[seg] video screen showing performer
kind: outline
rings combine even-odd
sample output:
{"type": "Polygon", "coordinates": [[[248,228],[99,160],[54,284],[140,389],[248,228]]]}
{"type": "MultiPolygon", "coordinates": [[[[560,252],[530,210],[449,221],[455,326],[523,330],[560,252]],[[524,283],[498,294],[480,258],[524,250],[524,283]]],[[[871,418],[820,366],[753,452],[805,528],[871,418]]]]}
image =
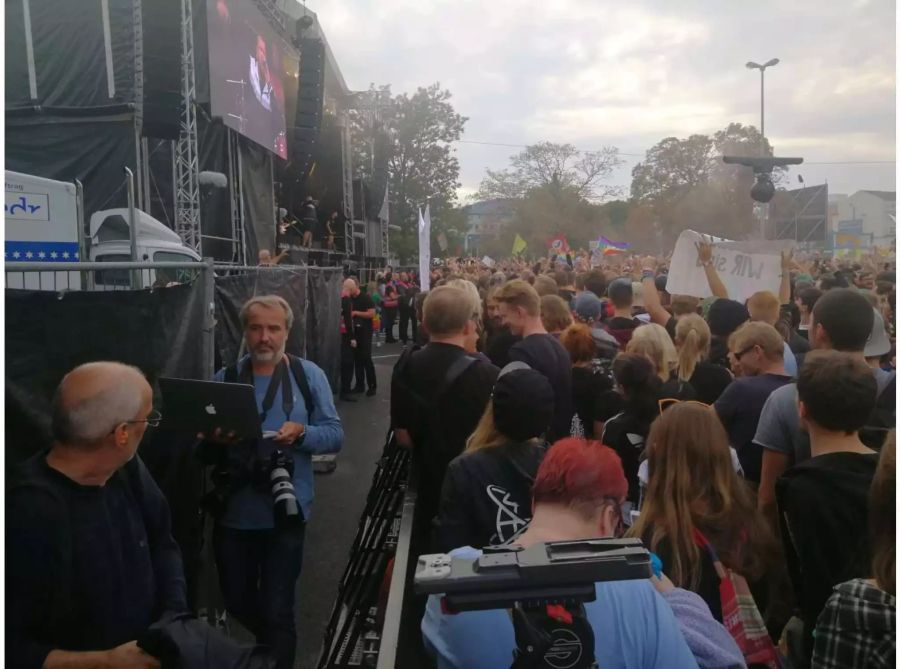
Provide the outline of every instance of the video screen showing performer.
{"type": "Polygon", "coordinates": [[[225,124],[283,158],[287,158],[285,98],[282,76],[291,74],[284,71],[286,62],[283,45],[264,17],[252,3],[235,0],[208,0],[207,7],[211,109],[213,116],[221,117],[225,124]]]}

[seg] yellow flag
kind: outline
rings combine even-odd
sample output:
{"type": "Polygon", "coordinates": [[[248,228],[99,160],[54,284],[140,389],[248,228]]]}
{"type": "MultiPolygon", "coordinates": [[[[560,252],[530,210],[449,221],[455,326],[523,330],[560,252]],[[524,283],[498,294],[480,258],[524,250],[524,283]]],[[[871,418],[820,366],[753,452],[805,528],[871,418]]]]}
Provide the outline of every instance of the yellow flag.
{"type": "Polygon", "coordinates": [[[512,255],[518,255],[526,249],[527,245],[524,239],[522,239],[520,235],[516,234],[512,250],[512,255]]]}

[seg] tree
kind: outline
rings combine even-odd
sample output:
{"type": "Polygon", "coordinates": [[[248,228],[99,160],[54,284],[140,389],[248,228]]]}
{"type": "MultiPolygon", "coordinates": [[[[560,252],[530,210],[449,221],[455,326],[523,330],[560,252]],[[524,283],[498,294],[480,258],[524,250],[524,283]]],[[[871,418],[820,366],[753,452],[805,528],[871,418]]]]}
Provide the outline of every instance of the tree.
{"type": "Polygon", "coordinates": [[[391,247],[405,263],[418,256],[418,210],[430,203],[433,240],[443,228],[452,229],[458,222],[446,217],[453,208],[459,183],[459,164],[451,145],[461,137],[467,119],[456,112],[450,102],[451,93],[436,83],[426,88],[419,87],[413,95],[403,94],[393,96],[388,86],[374,87],[360,96],[351,118],[354,141],[354,171],[357,176],[371,181],[374,188],[384,188],[384,183],[378,184],[378,166],[383,161],[389,182],[391,223],[400,226],[400,231],[391,234],[391,247]]]}
{"type": "MultiPolygon", "coordinates": [[[[660,240],[665,244],[673,244],[679,233],[687,228],[740,240],[754,233],[757,223],[749,193],[754,181],[752,170],[738,165],[728,165],[722,162],[721,155],[751,156],[760,154],[773,155],[773,149],[755,127],[732,123],[712,136],[693,135],[686,139],[666,138],[650,149],[644,160],[633,168],[631,192],[634,203],[651,207],[660,240]]],[[[777,169],[772,178],[777,183],[784,171],[777,169]]]]}
{"type": "Polygon", "coordinates": [[[631,195],[633,199],[643,202],[652,202],[661,198],[669,198],[687,191],[694,187],[707,182],[713,169],[714,159],[713,155],[714,143],[709,136],[695,134],[683,140],[673,137],[666,138],[647,151],[645,160],[635,165],[632,171],[631,195]]]}
{"type": "Polygon", "coordinates": [[[566,193],[591,202],[601,201],[615,194],[616,189],[603,183],[622,162],[615,147],[606,147],[596,152],[580,152],[570,144],[554,144],[547,141],[526,147],[521,153],[511,157],[511,169],[497,171],[487,170],[487,175],[482,181],[478,194],[479,199],[492,199],[497,198],[522,199],[535,189],[544,189],[553,197],[561,200],[566,193]]]}

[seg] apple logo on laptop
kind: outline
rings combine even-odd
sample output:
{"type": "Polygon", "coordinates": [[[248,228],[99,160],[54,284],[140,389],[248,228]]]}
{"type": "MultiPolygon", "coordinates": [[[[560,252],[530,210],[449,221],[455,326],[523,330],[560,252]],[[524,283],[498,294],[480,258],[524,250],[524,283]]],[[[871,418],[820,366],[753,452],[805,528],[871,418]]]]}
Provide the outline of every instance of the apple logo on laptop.
{"type": "Polygon", "coordinates": [[[216,410],[215,405],[211,403],[205,407],[205,411],[210,415],[216,415],[216,410]]]}

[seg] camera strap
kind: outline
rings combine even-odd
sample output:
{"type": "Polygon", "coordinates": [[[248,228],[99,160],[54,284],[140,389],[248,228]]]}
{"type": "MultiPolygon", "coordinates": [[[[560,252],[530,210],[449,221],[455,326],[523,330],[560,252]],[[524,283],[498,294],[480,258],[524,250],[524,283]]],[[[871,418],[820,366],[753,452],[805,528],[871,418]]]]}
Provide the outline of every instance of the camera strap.
{"type": "Polygon", "coordinates": [[[290,378],[285,361],[282,359],[273,372],[268,385],[262,404],[262,411],[260,415],[261,424],[265,422],[268,412],[272,409],[277,391],[280,384],[282,395],[282,407],[285,414],[285,420],[290,421],[292,411],[294,407],[293,394],[291,386],[290,378]]]}

